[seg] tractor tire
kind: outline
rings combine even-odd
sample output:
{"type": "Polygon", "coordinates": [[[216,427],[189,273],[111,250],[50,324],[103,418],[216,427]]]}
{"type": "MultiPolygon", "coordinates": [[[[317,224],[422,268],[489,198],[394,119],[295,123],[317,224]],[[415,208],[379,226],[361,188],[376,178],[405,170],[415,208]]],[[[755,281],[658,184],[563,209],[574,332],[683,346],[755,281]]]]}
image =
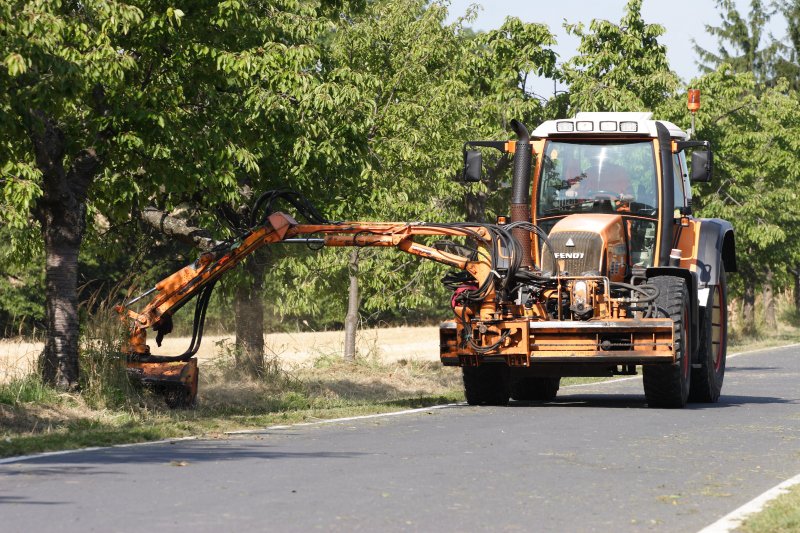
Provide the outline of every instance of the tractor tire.
{"type": "Polygon", "coordinates": [[[475,367],[462,367],[464,388],[466,401],[470,405],[489,405],[500,406],[507,405],[509,400],[507,373],[507,367],[500,365],[483,365],[475,367]]]}
{"type": "Polygon", "coordinates": [[[690,344],[691,334],[690,297],[685,281],[681,278],[670,276],[658,276],[648,280],[648,285],[656,286],[659,290],[659,295],[655,302],[661,318],[665,314],[674,322],[674,347],[677,357],[676,363],[643,365],[643,380],[645,396],[649,407],[660,408],[681,408],[686,405],[689,394],[691,378],[691,348],[690,344]]]}
{"type": "Polygon", "coordinates": [[[692,373],[689,400],[694,402],[713,403],[717,402],[720,396],[726,365],[727,339],[727,285],[724,267],[721,266],[718,286],[710,286],[709,300],[701,315],[700,329],[700,342],[698,357],[699,368],[693,368],[692,373]]]}
{"type": "Polygon", "coordinates": [[[555,399],[560,385],[560,377],[525,377],[517,380],[511,387],[511,398],[518,401],[551,401],[555,399]]]}

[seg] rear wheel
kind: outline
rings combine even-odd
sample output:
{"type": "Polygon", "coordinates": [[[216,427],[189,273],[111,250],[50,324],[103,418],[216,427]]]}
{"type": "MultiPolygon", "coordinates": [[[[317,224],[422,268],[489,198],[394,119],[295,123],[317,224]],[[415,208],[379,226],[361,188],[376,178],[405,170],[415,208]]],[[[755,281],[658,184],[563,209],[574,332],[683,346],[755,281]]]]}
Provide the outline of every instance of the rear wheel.
{"type": "Polygon", "coordinates": [[[509,397],[507,374],[507,368],[502,365],[490,365],[471,367],[462,367],[463,379],[466,400],[469,405],[507,405],[509,397]]]}
{"type": "Polygon", "coordinates": [[[709,301],[703,311],[701,318],[700,344],[698,355],[699,368],[693,368],[692,373],[690,395],[689,400],[708,403],[718,402],[723,382],[726,364],[727,338],[727,286],[724,266],[721,265],[718,285],[710,287],[709,301]]]}
{"type": "Polygon", "coordinates": [[[681,278],[670,276],[658,276],[648,280],[648,284],[659,288],[659,295],[656,302],[660,317],[667,316],[674,322],[674,348],[676,356],[676,363],[644,365],[643,370],[643,382],[646,399],[649,407],[674,408],[683,408],[687,402],[690,388],[691,375],[690,318],[690,300],[685,281],[681,278]]]}
{"type": "Polygon", "coordinates": [[[520,401],[552,401],[556,397],[560,384],[560,377],[525,377],[519,379],[512,384],[510,394],[512,399],[520,401]]]}

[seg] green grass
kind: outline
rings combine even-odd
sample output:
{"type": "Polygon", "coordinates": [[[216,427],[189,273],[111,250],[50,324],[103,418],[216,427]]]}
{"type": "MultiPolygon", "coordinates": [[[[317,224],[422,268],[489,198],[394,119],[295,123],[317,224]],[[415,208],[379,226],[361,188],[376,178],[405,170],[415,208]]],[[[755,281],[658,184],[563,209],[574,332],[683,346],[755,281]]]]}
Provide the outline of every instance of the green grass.
{"type": "Polygon", "coordinates": [[[43,384],[38,375],[31,374],[22,378],[18,378],[6,383],[0,383],[0,404],[13,405],[24,403],[55,403],[59,401],[59,395],[57,391],[43,384]]]}
{"type": "Polygon", "coordinates": [[[759,513],[748,518],[737,531],[745,533],[795,533],[800,532],[800,485],[795,485],[789,492],[780,496],[771,502],[759,513]]]}

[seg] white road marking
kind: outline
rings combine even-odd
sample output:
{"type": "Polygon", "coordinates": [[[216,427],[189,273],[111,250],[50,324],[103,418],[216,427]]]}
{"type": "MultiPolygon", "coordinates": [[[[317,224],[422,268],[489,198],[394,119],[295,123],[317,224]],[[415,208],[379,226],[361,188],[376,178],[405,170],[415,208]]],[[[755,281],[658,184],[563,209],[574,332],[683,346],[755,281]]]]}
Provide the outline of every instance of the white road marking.
{"type": "MultiPolygon", "coordinates": [[[[284,429],[293,427],[319,425],[358,420],[404,415],[434,410],[467,405],[463,402],[393,412],[342,418],[321,420],[312,422],[306,422],[288,425],[277,425],[255,430],[244,430],[233,432],[226,432],[226,434],[235,435],[262,433],[269,430],[284,429]]],[[[181,438],[173,438],[147,442],[116,445],[105,447],[93,447],[42,453],[0,459],[0,464],[8,464],[46,457],[65,455],[82,452],[118,448],[153,445],[188,440],[197,440],[202,437],[192,436],[181,438]]],[[[641,376],[634,376],[587,384],[568,385],[562,388],[572,388],[588,386],[596,386],[641,378],[641,376]]],[[[799,347],[800,343],[770,347],[727,355],[727,359],[742,355],[755,353],[766,350],[799,347]]]]}
{"type": "Polygon", "coordinates": [[[436,405],[428,407],[383,413],[340,418],[319,420],[311,422],[305,422],[286,425],[275,425],[260,429],[248,430],[242,430],[225,432],[226,435],[237,435],[256,434],[271,430],[282,429],[287,429],[295,427],[320,425],[360,420],[406,415],[434,410],[468,405],[464,402],[457,403],[436,405]]]}
{"type": "MultiPolygon", "coordinates": [[[[578,384],[566,385],[562,387],[562,389],[571,388],[588,387],[610,383],[616,383],[631,380],[641,379],[643,375],[639,374],[635,376],[613,379],[597,382],[578,384]]],[[[794,344],[769,347],[742,352],[735,353],[726,355],[726,360],[742,355],[755,353],[767,350],[779,348],[783,348],[800,347],[800,343],[796,343],[794,344]]]]}
{"type": "Polygon", "coordinates": [[[72,454],[82,452],[119,448],[123,448],[152,445],[162,443],[168,443],[192,440],[197,440],[201,437],[195,436],[172,438],[155,441],[151,441],[135,443],[131,443],[108,446],[89,447],[67,450],[40,453],[6,458],[0,460],[0,464],[7,464],[48,457],[72,454]]]}
{"type": "Polygon", "coordinates": [[[800,473],[768,490],[720,519],[712,524],[702,529],[697,533],[728,533],[738,528],[747,517],[758,512],[762,511],[767,504],[781,495],[789,492],[790,488],[796,485],[800,485],[800,473]]]}

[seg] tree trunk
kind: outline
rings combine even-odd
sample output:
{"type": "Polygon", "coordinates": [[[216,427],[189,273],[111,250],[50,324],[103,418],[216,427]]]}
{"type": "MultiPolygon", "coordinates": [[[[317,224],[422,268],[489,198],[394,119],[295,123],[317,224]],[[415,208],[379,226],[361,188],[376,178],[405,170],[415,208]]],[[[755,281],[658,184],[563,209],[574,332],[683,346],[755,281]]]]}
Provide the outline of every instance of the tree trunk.
{"type": "Polygon", "coordinates": [[[356,337],[358,322],[358,312],[360,304],[358,278],[359,248],[354,248],[351,252],[348,266],[349,276],[348,308],[345,323],[345,340],[344,359],[349,362],[355,361],[356,353],[356,337]]]}
{"type": "Polygon", "coordinates": [[[264,303],[263,296],[264,280],[267,264],[265,260],[256,253],[247,260],[243,266],[247,276],[247,280],[236,288],[234,307],[235,311],[236,349],[236,359],[237,367],[252,377],[257,377],[263,374],[265,370],[264,345],[264,303]]]}
{"type": "Polygon", "coordinates": [[[743,333],[746,335],[750,335],[754,334],[756,330],[755,325],[755,288],[752,282],[745,280],[745,288],[743,298],[743,333]]]}
{"type": "Polygon", "coordinates": [[[78,256],[86,226],[86,204],[88,189],[99,168],[99,159],[93,147],[79,151],[68,171],[63,167],[66,143],[64,135],[55,121],[40,111],[29,110],[27,117],[28,135],[33,145],[37,166],[42,172],[42,195],[31,211],[40,224],[44,242],[46,262],[45,276],[47,333],[41,363],[42,378],[45,382],[66,390],[72,390],[78,387],[79,368],[78,355],[79,328],[77,287],[78,273],[78,256]]]}
{"type": "Polygon", "coordinates": [[[790,271],[793,276],[794,280],[794,295],[793,293],[796,316],[800,317],[800,264],[796,264],[790,271]]]}
{"type": "Polygon", "coordinates": [[[764,308],[764,314],[766,326],[773,331],[777,327],[777,323],[775,309],[775,303],[773,283],[774,281],[774,273],[770,267],[767,267],[766,274],[763,284],[762,292],[764,308]]]}
{"type": "Polygon", "coordinates": [[[47,331],[44,351],[41,363],[42,367],[42,377],[45,382],[66,390],[76,389],[78,385],[79,369],[78,358],[79,328],[77,287],[78,269],[78,254],[79,246],[69,242],[55,242],[46,235],[45,242],[46,268],[45,278],[46,296],[46,317],[47,331]]]}

